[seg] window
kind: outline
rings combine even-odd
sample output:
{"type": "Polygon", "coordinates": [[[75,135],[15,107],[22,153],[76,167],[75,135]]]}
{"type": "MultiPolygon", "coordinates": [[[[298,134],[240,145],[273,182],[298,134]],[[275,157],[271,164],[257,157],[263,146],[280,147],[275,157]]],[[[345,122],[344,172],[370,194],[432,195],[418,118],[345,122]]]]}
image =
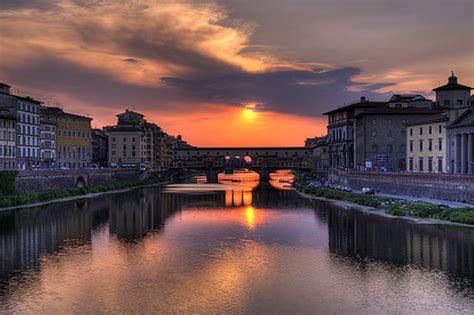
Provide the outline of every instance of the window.
{"type": "Polygon", "coordinates": [[[433,158],[429,157],[428,160],[428,172],[431,172],[429,173],[433,172],[433,158]]]}
{"type": "Polygon", "coordinates": [[[423,135],[423,127],[420,127],[419,132],[420,135],[423,135]]]}
{"type": "Polygon", "coordinates": [[[429,134],[432,134],[432,126],[429,126],[429,134]]]}
{"type": "Polygon", "coordinates": [[[409,171],[413,172],[413,158],[410,158],[409,161],[409,171]]]}
{"type": "Polygon", "coordinates": [[[463,104],[463,100],[461,99],[457,99],[456,104],[458,105],[462,105],[463,104]]]}
{"type": "Polygon", "coordinates": [[[442,173],[443,169],[442,163],[443,165],[443,160],[442,158],[438,158],[438,173],[442,173]]]}
{"type": "Polygon", "coordinates": [[[389,137],[393,136],[392,135],[392,133],[390,129],[389,128],[386,132],[386,136],[389,137]]]}
{"type": "Polygon", "coordinates": [[[432,151],[432,139],[427,140],[429,141],[428,148],[429,151],[432,151]]]}
{"type": "Polygon", "coordinates": [[[423,140],[419,140],[419,151],[422,152],[423,150],[423,140]]]}
{"type": "Polygon", "coordinates": [[[377,153],[378,151],[378,146],[377,145],[373,145],[371,146],[372,150],[373,153],[377,153]]]}
{"type": "Polygon", "coordinates": [[[127,140],[127,138],[125,137],[123,137],[123,142],[126,142],[127,140]]]}
{"type": "Polygon", "coordinates": [[[413,141],[410,141],[410,146],[409,144],[410,152],[413,152],[413,141]]]}
{"type": "Polygon", "coordinates": [[[413,136],[413,128],[410,128],[410,136],[413,136]]]}
{"type": "Polygon", "coordinates": [[[112,142],[116,142],[116,138],[114,137],[112,137],[111,140],[112,142]]]}
{"type": "Polygon", "coordinates": [[[440,138],[438,140],[438,150],[441,151],[442,151],[442,143],[443,141],[442,140],[444,139],[440,138]]]}
{"type": "Polygon", "coordinates": [[[423,159],[421,156],[419,159],[419,171],[422,172],[424,171],[423,163],[423,159]]]}
{"type": "Polygon", "coordinates": [[[393,146],[390,144],[388,144],[387,147],[387,152],[390,153],[393,151],[393,146]]]}
{"type": "Polygon", "coordinates": [[[438,132],[441,133],[442,133],[442,125],[439,125],[438,128],[438,132]]]}

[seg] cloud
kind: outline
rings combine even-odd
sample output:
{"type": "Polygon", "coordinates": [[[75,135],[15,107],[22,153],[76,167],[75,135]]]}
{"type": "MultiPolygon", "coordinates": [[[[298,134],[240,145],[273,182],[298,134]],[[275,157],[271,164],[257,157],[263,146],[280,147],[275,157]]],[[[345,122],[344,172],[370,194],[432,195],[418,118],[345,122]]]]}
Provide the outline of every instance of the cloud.
{"type": "Polygon", "coordinates": [[[372,90],[387,88],[394,83],[368,84],[353,81],[352,78],[360,73],[360,69],[354,68],[343,68],[323,72],[307,70],[278,71],[262,73],[240,73],[208,79],[199,79],[195,80],[171,77],[162,78],[163,82],[168,86],[172,87],[189,96],[206,100],[212,100],[217,103],[232,105],[245,105],[251,102],[264,106],[264,110],[303,115],[317,116],[327,110],[355,100],[364,95],[373,100],[380,100],[387,99],[388,95],[374,92],[372,90]],[[348,89],[348,86],[358,87],[354,90],[348,89]],[[312,84],[301,84],[301,82],[309,82],[312,84]]]}
{"type": "Polygon", "coordinates": [[[44,1],[41,6],[35,2],[25,3],[8,2],[7,7],[12,9],[0,12],[2,59],[8,62],[21,63],[26,59],[32,60],[42,53],[54,55],[92,69],[105,72],[120,78],[121,80],[149,86],[159,84],[162,76],[182,75],[197,77],[242,71],[249,72],[260,72],[278,68],[293,68],[298,66],[278,59],[263,48],[247,50],[254,25],[253,23],[230,18],[225,8],[212,2],[138,0],[134,1],[82,1],[61,0],[57,1],[44,1]],[[140,60],[140,63],[122,61],[140,60]]]}

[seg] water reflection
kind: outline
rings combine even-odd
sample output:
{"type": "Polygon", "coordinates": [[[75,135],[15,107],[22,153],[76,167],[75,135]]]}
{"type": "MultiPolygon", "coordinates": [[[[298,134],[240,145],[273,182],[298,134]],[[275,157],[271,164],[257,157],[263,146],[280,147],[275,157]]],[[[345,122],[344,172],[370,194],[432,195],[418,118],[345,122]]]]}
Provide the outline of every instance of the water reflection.
{"type": "MultiPolygon", "coordinates": [[[[414,264],[419,266],[441,270],[451,274],[474,279],[474,232],[471,228],[448,226],[417,224],[411,224],[401,219],[396,220],[364,213],[349,211],[343,207],[331,206],[331,210],[327,212],[329,233],[329,247],[330,251],[346,256],[358,258],[367,258],[399,265],[409,265],[414,264]]],[[[320,206],[325,203],[321,201],[320,206]]]]}
{"type": "Polygon", "coordinates": [[[0,313],[234,313],[445,313],[466,312],[474,307],[473,262],[474,235],[472,230],[452,230],[445,227],[412,224],[401,220],[391,220],[301,198],[294,191],[278,190],[262,185],[252,190],[243,185],[196,185],[189,186],[175,185],[166,189],[148,188],[81,201],[55,204],[44,207],[0,213],[0,313]]]}
{"type": "MultiPolygon", "coordinates": [[[[218,182],[222,184],[245,187],[253,189],[257,188],[260,184],[260,176],[257,172],[247,169],[237,169],[230,173],[223,172],[218,174],[218,182]]],[[[268,183],[274,188],[280,190],[294,190],[293,184],[295,180],[295,176],[291,170],[278,170],[269,174],[269,179],[268,183]]],[[[206,176],[202,175],[194,176],[194,181],[198,184],[205,184],[207,181],[206,176]]]]}

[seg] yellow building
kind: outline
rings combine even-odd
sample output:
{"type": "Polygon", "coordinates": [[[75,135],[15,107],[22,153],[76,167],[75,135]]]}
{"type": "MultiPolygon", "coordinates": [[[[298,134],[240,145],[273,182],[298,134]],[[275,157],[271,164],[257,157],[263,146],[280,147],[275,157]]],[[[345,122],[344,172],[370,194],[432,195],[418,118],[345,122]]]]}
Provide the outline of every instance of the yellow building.
{"type": "Polygon", "coordinates": [[[62,109],[55,107],[43,107],[41,113],[44,118],[55,123],[56,125],[56,166],[60,168],[76,169],[83,168],[89,168],[91,164],[91,122],[92,118],[64,112],[62,109]]]}
{"type": "Polygon", "coordinates": [[[407,160],[408,164],[407,171],[412,172],[435,173],[447,173],[447,143],[446,128],[449,119],[447,112],[430,116],[425,119],[413,122],[407,124],[407,160]]]}

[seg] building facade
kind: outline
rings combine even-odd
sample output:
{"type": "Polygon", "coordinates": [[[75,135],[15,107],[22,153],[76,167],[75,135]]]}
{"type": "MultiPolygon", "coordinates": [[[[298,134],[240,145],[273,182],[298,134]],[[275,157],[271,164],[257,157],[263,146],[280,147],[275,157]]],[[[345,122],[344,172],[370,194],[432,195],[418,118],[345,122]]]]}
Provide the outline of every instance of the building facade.
{"type": "Polygon", "coordinates": [[[16,138],[17,118],[13,108],[0,108],[0,171],[5,170],[14,170],[17,168],[16,151],[16,138]]]}
{"type": "Polygon", "coordinates": [[[447,156],[448,148],[446,138],[446,128],[449,118],[447,113],[444,112],[440,114],[433,115],[424,119],[413,122],[407,124],[407,139],[406,143],[407,153],[407,172],[413,172],[436,173],[447,173],[448,169],[447,156]]]}
{"type": "Polygon", "coordinates": [[[56,126],[54,122],[49,121],[45,119],[41,119],[41,168],[47,169],[51,169],[56,168],[56,126]]]}
{"type": "Polygon", "coordinates": [[[117,115],[118,121],[117,125],[106,129],[109,137],[108,148],[108,158],[109,166],[113,167],[132,168],[148,168],[146,135],[145,120],[143,115],[129,110],[127,109],[125,112],[117,115]]]}
{"type": "Polygon", "coordinates": [[[0,82],[0,107],[13,109],[17,118],[16,143],[16,151],[17,164],[16,168],[21,170],[28,169],[32,169],[40,167],[40,148],[41,144],[40,139],[40,108],[42,103],[28,96],[11,95],[10,86],[0,82]]]}
{"type": "Polygon", "coordinates": [[[101,129],[92,129],[92,139],[91,137],[92,155],[91,162],[93,167],[106,167],[108,163],[108,137],[105,131],[101,129]]]}
{"type": "Polygon", "coordinates": [[[422,107],[393,108],[386,105],[378,108],[359,113],[355,118],[355,137],[354,152],[355,170],[362,170],[391,171],[397,172],[400,171],[405,171],[407,167],[406,162],[407,148],[406,143],[407,139],[406,130],[406,124],[407,124],[441,112],[438,110],[422,107]]]}
{"type": "Polygon", "coordinates": [[[312,156],[311,163],[310,161],[311,168],[317,171],[326,171],[329,167],[329,156],[328,145],[327,141],[328,139],[327,135],[322,137],[318,137],[310,138],[306,139],[305,143],[305,147],[310,148],[312,156]]]}
{"type": "Polygon", "coordinates": [[[323,114],[328,116],[328,138],[327,142],[328,146],[329,162],[329,167],[334,168],[341,168],[354,169],[354,141],[355,137],[354,128],[354,117],[361,112],[369,110],[385,104],[386,103],[368,101],[364,96],[358,101],[325,113],[323,114]]]}
{"type": "Polygon", "coordinates": [[[91,118],[65,112],[61,109],[56,107],[43,107],[41,113],[46,120],[53,122],[56,126],[56,165],[58,168],[71,169],[76,169],[89,168],[91,165],[91,160],[92,156],[91,151],[91,118]]]}
{"type": "Polygon", "coordinates": [[[464,175],[474,175],[474,109],[472,108],[467,109],[451,123],[447,127],[447,141],[449,146],[449,150],[448,154],[450,173],[464,175]]]}

